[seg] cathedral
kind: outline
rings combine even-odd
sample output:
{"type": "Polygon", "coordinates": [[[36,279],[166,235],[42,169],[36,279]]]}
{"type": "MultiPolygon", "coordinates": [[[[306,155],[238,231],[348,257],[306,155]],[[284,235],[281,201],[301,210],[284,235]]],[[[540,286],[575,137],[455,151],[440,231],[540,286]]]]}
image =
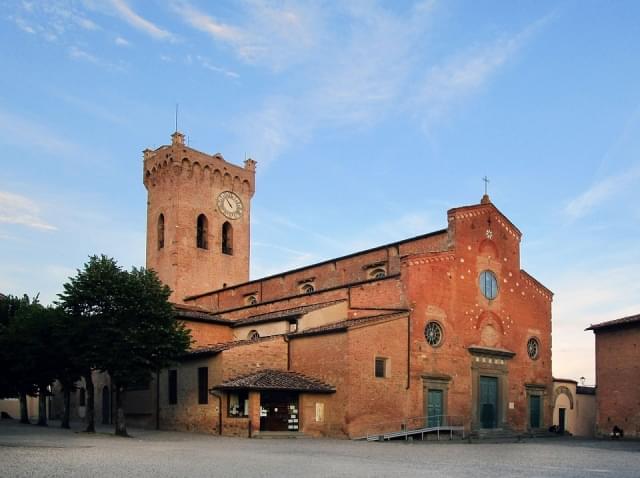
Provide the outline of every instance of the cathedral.
{"type": "MultiPolygon", "coordinates": [[[[143,181],[148,193],[146,262],[171,289],[177,316],[192,331],[193,346],[173,367],[160,371],[152,384],[127,391],[127,415],[147,426],[249,437],[272,433],[357,438],[414,429],[433,430],[451,425],[468,433],[503,429],[517,433],[547,428],[553,419],[551,338],[552,292],[520,267],[520,230],[484,195],[479,203],[447,210],[447,228],[259,279],[249,280],[251,201],[255,191],[256,162],[248,158],[241,167],[228,162],[219,154],[209,155],[186,146],[182,133],[174,132],[171,144],[144,151],[143,181]]],[[[103,422],[109,411],[108,397],[103,397],[103,422]]]]}

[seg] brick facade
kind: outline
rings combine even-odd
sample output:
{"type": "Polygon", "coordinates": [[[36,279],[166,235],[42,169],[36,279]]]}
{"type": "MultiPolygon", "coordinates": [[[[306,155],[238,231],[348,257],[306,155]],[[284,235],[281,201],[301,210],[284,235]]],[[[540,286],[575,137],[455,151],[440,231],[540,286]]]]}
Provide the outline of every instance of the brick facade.
{"type": "Polygon", "coordinates": [[[588,330],[593,330],[595,334],[596,350],[596,382],[597,386],[596,401],[596,433],[601,436],[608,436],[615,425],[624,430],[625,437],[640,437],[640,315],[638,315],[591,326],[588,330]]]}
{"type": "Polygon", "coordinates": [[[551,292],[520,268],[520,232],[485,196],[480,204],[448,210],[446,229],[248,282],[250,201],[254,191],[255,164],[248,161],[243,169],[225,162],[220,155],[208,156],[185,147],[176,134],[172,145],[145,152],[145,185],[149,192],[147,262],[174,291],[172,299],[179,304],[178,317],[192,330],[194,349],[178,364],[178,405],[168,405],[167,370],[160,373],[160,426],[239,436],[255,435],[266,422],[265,390],[248,389],[248,417],[227,417],[229,392],[215,389],[224,381],[263,369],[288,370],[318,379],[334,387],[335,393],[313,393],[302,390],[283,390],[292,407],[287,426],[313,436],[356,437],[405,426],[408,418],[423,422],[435,405],[426,396],[444,397],[438,413],[456,418],[468,430],[488,426],[518,430],[549,427],[553,416],[551,361],[551,292]],[[244,215],[234,222],[234,255],[222,254],[217,234],[223,219],[214,199],[224,190],[236,191],[245,206],[244,215]],[[210,220],[209,251],[196,250],[195,219],[204,212],[210,220]],[[209,367],[209,404],[197,404],[197,367],[209,367]],[[493,272],[495,297],[487,298],[480,285],[485,270],[493,272]],[[165,213],[165,246],[158,249],[157,216],[165,213]],[[438,343],[428,343],[425,335],[428,323],[443,333],[438,343]]]}

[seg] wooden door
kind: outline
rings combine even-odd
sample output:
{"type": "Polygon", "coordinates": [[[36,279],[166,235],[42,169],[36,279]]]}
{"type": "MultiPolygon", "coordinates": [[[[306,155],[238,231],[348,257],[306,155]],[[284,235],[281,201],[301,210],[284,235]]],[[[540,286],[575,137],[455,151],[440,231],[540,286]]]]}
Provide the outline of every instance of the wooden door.
{"type": "Polygon", "coordinates": [[[535,428],[540,428],[541,404],[540,395],[530,395],[529,400],[530,422],[530,428],[534,429],[535,428]]]}
{"type": "Polygon", "coordinates": [[[564,408],[559,408],[559,433],[563,434],[565,431],[566,409],[564,408]]]}
{"type": "Polygon", "coordinates": [[[498,383],[496,377],[480,376],[480,382],[479,405],[479,412],[481,428],[496,428],[497,424],[498,404],[498,383]]]}
{"type": "Polygon", "coordinates": [[[427,411],[427,417],[428,415],[427,426],[430,427],[442,426],[443,405],[443,394],[442,390],[434,389],[430,389],[428,392],[427,404],[428,402],[427,411]]]}
{"type": "Polygon", "coordinates": [[[261,393],[261,408],[260,431],[297,431],[298,427],[298,412],[297,408],[298,400],[298,395],[295,393],[274,391],[274,392],[265,391],[261,393]],[[291,416],[295,416],[295,428],[290,420],[294,420],[291,416]]]}

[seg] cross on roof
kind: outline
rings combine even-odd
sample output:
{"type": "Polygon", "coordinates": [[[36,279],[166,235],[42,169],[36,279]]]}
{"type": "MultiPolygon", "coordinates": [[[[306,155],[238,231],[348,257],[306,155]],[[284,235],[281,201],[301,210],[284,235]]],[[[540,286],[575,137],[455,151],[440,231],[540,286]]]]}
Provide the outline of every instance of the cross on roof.
{"type": "Polygon", "coordinates": [[[485,182],[485,190],[484,194],[487,195],[488,193],[488,184],[490,181],[486,175],[481,179],[485,182]]]}

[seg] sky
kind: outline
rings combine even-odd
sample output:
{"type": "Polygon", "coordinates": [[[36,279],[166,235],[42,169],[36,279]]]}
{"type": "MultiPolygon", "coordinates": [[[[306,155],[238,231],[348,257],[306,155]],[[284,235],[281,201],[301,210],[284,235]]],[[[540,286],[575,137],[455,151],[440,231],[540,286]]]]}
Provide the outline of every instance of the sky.
{"type": "Polygon", "coordinates": [[[0,292],[37,295],[47,304],[55,299],[63,284],[92,254],[107,253],[125,267],[145,265],[146,192],[142,183],[142,150],[169,143],[179,103],[179,126],[191,146],[240,165],[247,156],[258,161],[256,193],[252,202],[251,278],[255,278],[446,227],[446,209],[479,202],[487,174],[492,202],[522,230],[521,266],[553,291],[553,375],[594,383],[594,339],[586,326],[640,312],[640,61],[640,2],[564,1],[299,1],[96,0],[0,1],[0,172],[0,292]]]}

